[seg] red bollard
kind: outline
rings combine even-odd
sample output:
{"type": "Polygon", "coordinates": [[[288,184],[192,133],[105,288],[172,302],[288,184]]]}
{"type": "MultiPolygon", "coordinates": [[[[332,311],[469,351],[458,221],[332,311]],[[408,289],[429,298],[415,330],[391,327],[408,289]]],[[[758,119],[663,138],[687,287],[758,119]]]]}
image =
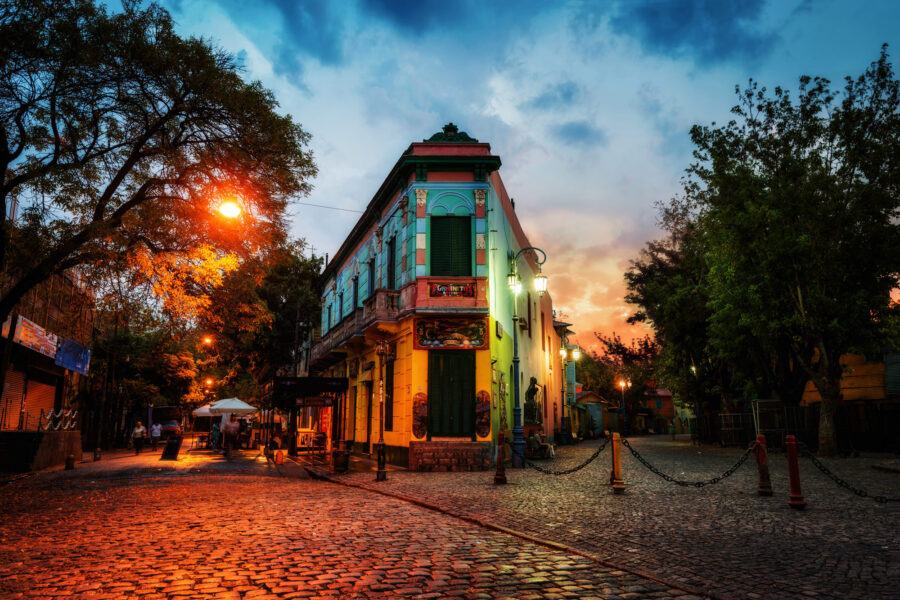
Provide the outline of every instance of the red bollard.
{"type": "Polygon", "coordinates": [[[506,484],[507,480],[505,472],[505,466],[504,462],[505,456],[504,435],[502,431],[498,433],[497,456],[497,469],[494,478],[494,484],[506,484]]]}
{"type": "Polygon", "coordinates": [[[767,461],[766,439],[764,434],[758,434],[756,442],[756,452],[759,474],[758,495],[763,496],[772,496],[773,494],[767,461]]]}
{"type": "Polygon", "coordinates": [[[797,443],[794,435],[787,435],[785,439],[785,444],[787,452],[788,463],[790,483],[790,494],[788,503],[791,508],[798,509],[803,509],[806,505],[800,486],[799,468],[797,450],[797,443]]]}

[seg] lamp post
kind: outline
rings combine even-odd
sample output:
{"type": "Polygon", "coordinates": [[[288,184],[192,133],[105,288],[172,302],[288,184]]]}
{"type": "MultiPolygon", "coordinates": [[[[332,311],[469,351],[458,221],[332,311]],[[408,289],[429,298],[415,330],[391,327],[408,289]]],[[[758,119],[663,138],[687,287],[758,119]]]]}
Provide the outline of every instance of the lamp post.
{"type": "Polygon", "coordinates": [[[629,389],[631,386],[631,381],[623,379],[619,381],[619,385],[621,390],[622,396],[622,414],[623,418],[622,435],[626,437],[628,436],[627,412],[625,402],[625,391],[626,385],[629,389]]]}
{"type": "Polygon", "coordinates": [[[523,458],[525,451],[525,441],[523,435],[522,419],[520,399],[520,383],[518,345],[518,325],[517,298],[521,290],[521,281],[518,274],[517,263],[520,256],[527,251],[533,251],[540,254],[542,258],[535,257],[534,262],[538,267],[538,272],[534,279],[535,289],[541,297],[546,292],[547,284],[547,277],[541,274],[541,266],[546,260],[546,255],[544,251],[536,247],[528,247],[520,249],[516,254],[511,256],[511,269],[508,275],[508,284],[513,292],[513,330],[514,352],[513,356],[514,378],[514,408],[513,447],[515,451],[513,455],[513,468],[524,468],[523,458]]]}
{"type": "Polygon", "coordinates": [[[380,368],[379,401],[379,439],[376,445],[377,464],[376,481],[386,481],[386,449],[384,439],[384,402],[385,398],[384,381],[384,363],[387,361],[393,361],[393,355],[390,351],[389,344],[384,340],[378,340],[376,347],[376,353],[379,357],[380,368]]]}

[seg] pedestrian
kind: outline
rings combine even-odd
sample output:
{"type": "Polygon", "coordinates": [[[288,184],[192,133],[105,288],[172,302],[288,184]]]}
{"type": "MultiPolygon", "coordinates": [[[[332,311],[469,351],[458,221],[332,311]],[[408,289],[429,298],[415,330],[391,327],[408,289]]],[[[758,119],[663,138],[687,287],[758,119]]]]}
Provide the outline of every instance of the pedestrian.
{"type": "Polygon", "coordinates": [[[214,423],[212,427],[211,436],[211,441],[212,449],[216,450],[220,448],[219,447],[220,429],[218,423],[214,423]]]}
{"type": "Polygon", "coordinates": [[[152,449],[155,450],[157,449],[157,445],[161,437],[162,428],[159,422],[155,422],[150,429],[150,434],[152,449]]]}
{"type": "Polygon", "coordinates": [[[668,429],[672,440],[675,440],[676,431],[675,424],[674,420],[670,420],[668,429]]]}
{"type": "Polygon", "coordinates": [[[135,452],[135,456],[139,454],[143,446],[144,440],[147,434],[147,431],[140,421],[138,421],[135,426],[132,433],[132,438],[134,446],[135,452]]]}
{"type": "Polygon", "coordinates": [[[240,425],[234,414],[231,414],[228,422],[225,426],[225,452],[226,456],[230,456],[230,451],[236,446],[240,429],[240,425]]]}

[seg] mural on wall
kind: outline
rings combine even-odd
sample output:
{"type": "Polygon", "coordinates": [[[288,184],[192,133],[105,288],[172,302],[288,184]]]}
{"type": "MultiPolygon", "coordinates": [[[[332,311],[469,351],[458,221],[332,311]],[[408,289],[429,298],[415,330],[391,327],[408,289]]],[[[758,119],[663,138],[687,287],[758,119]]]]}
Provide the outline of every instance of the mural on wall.
{"type": "Polygon", "coordinates": [[[413,396],[413,408],[412,431],[415,438],[425,438],[427,431],[427,394],[420,392],[413,396]]]}
{"type": "Polygon", "coordinates": [[[481,390],[476,395],[476,422],[475,427],[477,436],[483,438],[488,437],[491,432],[491,404],[489,391],[481,390]]]}
{"type": "Polygon", "coordinates": [[[465,297],[474,298],[476,295],[476,284],[472,283],[463,284],[451,283],[429,283],[430,297],[465,297]]]}
{"type": "Polygon", "coordinates": [[[479,350],[488,348],[487,321],[483,318],[469,318],[447,319],[416,319],[414,344],[416,349],[471,349],[479,350]]]}

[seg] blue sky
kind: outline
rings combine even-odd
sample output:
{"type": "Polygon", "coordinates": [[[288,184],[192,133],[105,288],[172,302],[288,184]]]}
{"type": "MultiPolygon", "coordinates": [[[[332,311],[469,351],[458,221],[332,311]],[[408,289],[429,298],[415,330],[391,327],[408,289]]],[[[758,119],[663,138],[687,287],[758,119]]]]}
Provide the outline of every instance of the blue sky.
{"type": "MultiPolygon", "coordinates": [[[[580,344],[592,346],[594,331],[635,335],[623,321],[630,309],[624,302],[623,272],[647,240],[658,237],[656,204],[678,193],[680,177],[692,159],[688,132],[693,123],[725,122],[735,101],[734,88],[752,77],[763,85],[795,88],[799,75],[821,75],[839,83],[845,75],[857,75],[877,57],[882,42],[890,44],[890,53],[900,52],[900,1],[647,0],[582,2],[407,0],[302,1],[164,0],[183,34],[206,37],[239,57],[248,75],[274,91],[282,107],[307,129],[320,171],[307,202],[362,211],[407,144],[427,138],[449,120],[480,141],[488,142],[504,162],[500,172],[530,239],[549,254],[545,267],[556,306],[574,322],[580,344]]],[[[360,215],[296,204],[292,209],[294,234],[307,240],[321,254],[334,253],[360,215]]]]}

